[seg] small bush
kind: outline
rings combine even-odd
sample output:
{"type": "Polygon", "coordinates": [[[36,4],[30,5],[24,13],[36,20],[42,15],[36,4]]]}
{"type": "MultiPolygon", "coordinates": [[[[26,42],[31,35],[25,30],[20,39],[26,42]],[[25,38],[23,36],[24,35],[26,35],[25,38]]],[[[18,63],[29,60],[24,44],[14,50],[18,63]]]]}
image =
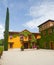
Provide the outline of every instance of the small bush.
{"type": "Polygon", "coordinates": [[[3,53],[3,48],[4,50],[3,46],[0,46],[0,59],[3,53]]]}
{"type": "Polygon", "coordinates": [[[24,46],[21,46],[21,51],[25,50],[24,49],[24,46]]]}
{"type": "Polygon", "coordinates": [[[3,51],[4,47],[3,49],[3,46],[0,46],[0,51],[3,51]]]}
{"type": "Polygon", "coordinates": [[[21,49],[24,49],[24,46],[21,46],[21,49]]]}
{"type": "Polygon", "coordinates": [[[32,48],[32,43],[30,43],[30,48],[32,48]]]}

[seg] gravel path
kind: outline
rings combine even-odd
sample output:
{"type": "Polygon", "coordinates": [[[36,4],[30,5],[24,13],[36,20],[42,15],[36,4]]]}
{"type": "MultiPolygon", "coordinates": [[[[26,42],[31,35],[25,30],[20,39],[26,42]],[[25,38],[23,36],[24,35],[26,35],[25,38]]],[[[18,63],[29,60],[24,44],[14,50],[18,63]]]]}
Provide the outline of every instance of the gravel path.
{"type": "Polygon", "coordinates": [[[5,51],[4,50],[3,55],[0,60],[0,65],[54,65],[54,50],[45,50],[41,49],[37,50],[32,49],[28,49],[24,51],[22,51],[19,49],[11,49],[7,51],[5,51]]]}

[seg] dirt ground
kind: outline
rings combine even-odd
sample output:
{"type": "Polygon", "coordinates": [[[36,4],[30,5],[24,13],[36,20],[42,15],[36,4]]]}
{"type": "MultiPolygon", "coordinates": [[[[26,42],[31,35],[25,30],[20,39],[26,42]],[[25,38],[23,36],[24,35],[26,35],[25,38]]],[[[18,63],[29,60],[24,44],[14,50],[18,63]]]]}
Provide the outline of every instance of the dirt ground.
{"type": "Polygon", "coordinates": [[[22,51],[19,49],[9,49],[8,51],[4,51],[2,56],[0,60],[0,65],[54,65],[54,50],[50,50],[40,49],[36,50],[38,49],[26,49],[23,51],[22,51]]]}

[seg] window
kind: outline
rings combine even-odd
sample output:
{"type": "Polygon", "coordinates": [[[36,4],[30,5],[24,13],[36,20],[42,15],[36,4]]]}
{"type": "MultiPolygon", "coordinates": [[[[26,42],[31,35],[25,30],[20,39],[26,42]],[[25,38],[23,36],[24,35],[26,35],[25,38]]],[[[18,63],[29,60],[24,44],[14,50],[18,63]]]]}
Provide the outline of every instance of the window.
{"type": "Polygon", "coordinates": [[[48,32],[50,35],[52,33],[52,29],[49,29],[48,32]]]}
{"type": "Polygon", "coordinates": [[[21,33],[20,38],[20,40],[23,40],[23,35],[21,33]]]}
{"type": "Polygon", "coordinates": [[[45,31],[42,32],[44,37],[46,35],[46,31],[45,31]]]}
{"type": "Polygon", "coordinates": [[[50,23],[50,26],[53,26],[53,23],[50,23]]]}
{"type": "Polygon", "coordinates": [[[14,36],[10,35],[10,39],[14,38],[12,37],[14,36]]]}
{"type": "Polygon", "coordinates": [[[31,35],[29,35],[29,40],[31,40],[31,35]]]}

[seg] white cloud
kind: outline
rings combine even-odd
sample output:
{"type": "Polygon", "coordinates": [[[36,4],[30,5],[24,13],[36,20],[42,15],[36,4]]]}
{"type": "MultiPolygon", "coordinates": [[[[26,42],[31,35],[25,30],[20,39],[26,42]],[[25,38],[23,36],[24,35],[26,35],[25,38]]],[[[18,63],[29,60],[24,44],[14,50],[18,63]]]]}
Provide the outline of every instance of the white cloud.
{"type": "Polygon", "coordinates": [[[27,22],[26,22],[24,26],[28,27],[32,29],[37,28],[37,26],[49,19],[53,19],[54,21],[54,2],[41,2],[43,3],[38,6],[36,4],[35,6],[31,6],[29,10],[29,14],[28,12],[29,16],[33,17],[32,18],[32,20],[31,20],[27,22]]]}
{"type": "MultiPolygon", "coordinates": [[[[45,16],[48,15],[46,16],[53,15],[54,9],[54,3],[50,2],[51,3],[44,3],[38,6],[37,5],[35,6],[30,7],[29,14],[30,16],[35,17],[41,16],[45,16]]],[[[51,18],[52,18],[52,17],[51,16],[51,18]]]]}
{"type": "Polygon", "coordinates": [[[9,32],[13,32],[15,30],[10,29],[9,32]]]}
{"type": "MultiPolygon", "coordinates": [[[[5,28],[4,30],[4,25],[0,24],[0,39],[4,39],[4,32],[5,28]]],[[[8,31],[12,32],[14,30],[11,29],[8,31]]]]}
{"type": "Polygon", "coordinates": [[[25,26],[26,26],[32,29],[37,27],[35,26],[37,25],[34,25],[39,23],[35,21],[37,20],[35,19],[32,20],[27,22],[25,26]]]}
{"type": "Polygon", "coordinates": [[[0,39],[3,39],[4,37],[4,27],[1,23],[0,25],[0,39]]]}

